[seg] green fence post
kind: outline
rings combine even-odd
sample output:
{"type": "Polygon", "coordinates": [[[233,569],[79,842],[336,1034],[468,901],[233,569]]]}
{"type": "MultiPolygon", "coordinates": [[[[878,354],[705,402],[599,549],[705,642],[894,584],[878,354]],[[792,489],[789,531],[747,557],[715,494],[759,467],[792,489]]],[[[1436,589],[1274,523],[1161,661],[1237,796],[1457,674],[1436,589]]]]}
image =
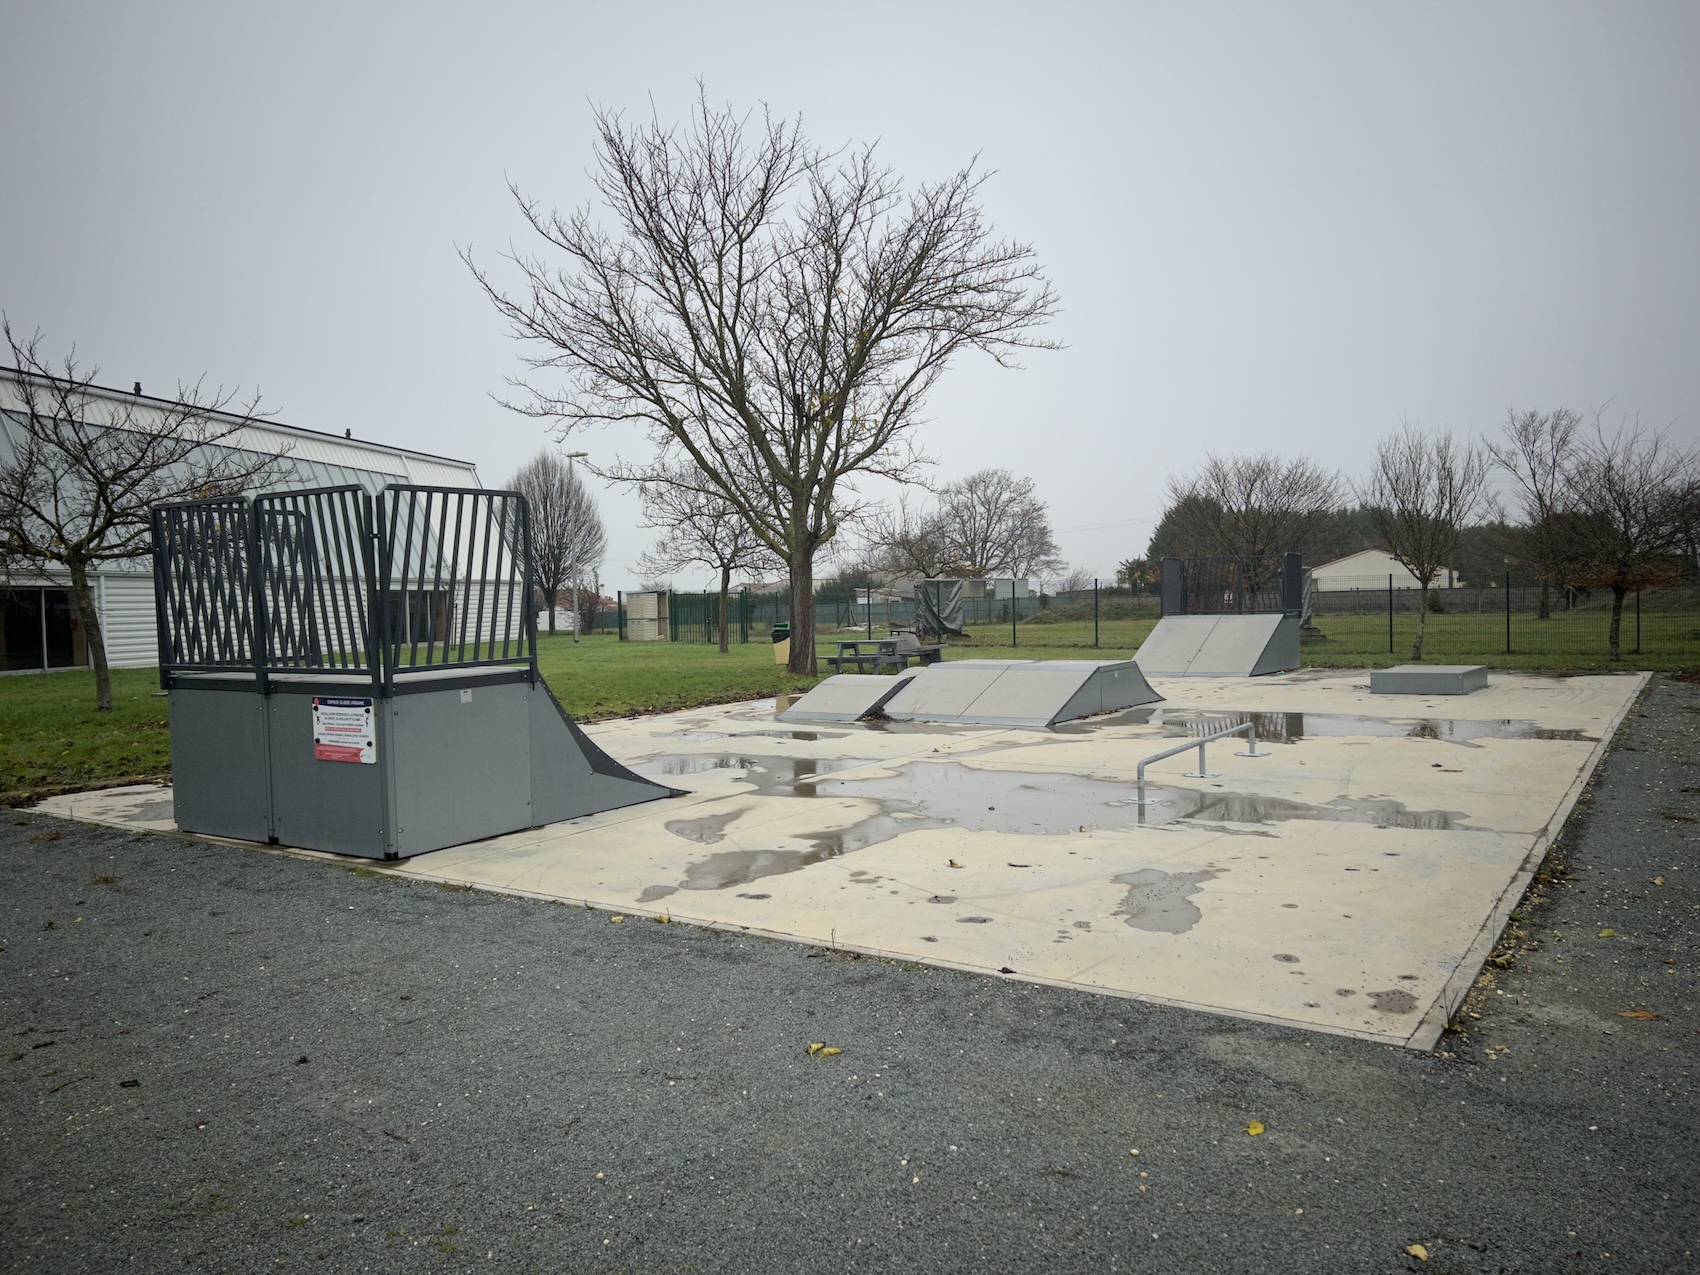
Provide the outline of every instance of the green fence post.
{"type": "Polygon", "coordinates": [[[1505,624],[1506,642],[1505,653],[1508,655],[1512,654],[1511,620],[1512,609],[1511,588],[1511,572],[1505,571],[1505,624]]]}
{"type": "Polygon", "coordinates": [[[1636,644],[1634,653],[1641,654],[1641,590],[1636,589],[1636,644]]]}
{"type": "Polygon", "coordinates": [[[1094,648],[1099,647],[1099,579],[1094,578],[1093,588],[1094,596],[1094,648]]]}
{"type": "Polygon", "coordinates": [[[1018,646],[1018,641],[1016,625],[1017,617],[1017,604],[1015,578],[1011,577],[1011,592],[1010,601],[1012,632],[1012,647],[1018,646]]]}
{"type": "Polygon", "coordinates": [[[1391,572],[1389,576],[1388,595],[1389,655],[1393,654],[1395,649],[1394,644],[1394,577],[1391,572]]]}

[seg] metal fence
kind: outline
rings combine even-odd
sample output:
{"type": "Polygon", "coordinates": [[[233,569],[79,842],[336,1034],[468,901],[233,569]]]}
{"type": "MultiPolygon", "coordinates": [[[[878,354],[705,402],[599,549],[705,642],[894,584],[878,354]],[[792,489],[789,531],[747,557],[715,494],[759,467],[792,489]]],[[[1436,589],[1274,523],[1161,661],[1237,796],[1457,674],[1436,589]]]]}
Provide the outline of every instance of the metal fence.
{"type": "Polygon", "coordinates": [[[153,511],[154,566],[162,686],[169,689],[177,673],[251,671],[262,685],[272,672],[358,673],[393,690],[398,671],[524,664],[536,672],[536,635],[528,506],[517,492],[391,485],[374,498],[358,487],[312,489],[245,498],[163,505],[153,511]]]}

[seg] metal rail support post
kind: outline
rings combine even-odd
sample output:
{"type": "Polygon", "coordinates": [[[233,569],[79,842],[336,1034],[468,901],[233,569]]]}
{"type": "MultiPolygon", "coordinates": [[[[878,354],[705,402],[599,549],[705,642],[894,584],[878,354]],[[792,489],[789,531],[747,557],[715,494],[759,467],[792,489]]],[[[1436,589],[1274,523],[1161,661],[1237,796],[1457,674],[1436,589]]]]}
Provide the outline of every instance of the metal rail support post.
{"type": "Polygon", "coordinates": [[[1196,747],[1198,751],[1198,770],[1184,773],[1186,777],[1215,778],[1221,773],[1207,771],[1206,745],[1216,740],[1243,733],[1248,736],[1248,749],[1235,755],[1243,757],[1267,757],[1269,752],[1257,752],[1255,724],[1249,721],[1236,726],[1224,728],[1146,758],[1139,762],[1136,771],[1137,796],[1135,805],[1144,806],[1156,803],[1146,798],[1145,769],[1151,763],[1172,757],[1196,747]]]}

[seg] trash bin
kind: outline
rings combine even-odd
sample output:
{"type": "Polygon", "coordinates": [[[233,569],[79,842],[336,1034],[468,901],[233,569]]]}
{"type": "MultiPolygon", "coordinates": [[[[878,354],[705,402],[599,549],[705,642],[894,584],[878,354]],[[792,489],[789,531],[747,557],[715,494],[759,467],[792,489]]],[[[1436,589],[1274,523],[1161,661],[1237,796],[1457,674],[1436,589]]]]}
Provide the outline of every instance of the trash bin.
{"type": "Polygon", "coordinates": [[[776,665],[785,666],[789,663],[790,641],[790,626],[787,622],[773,625],[772,632],[776,665]]]}

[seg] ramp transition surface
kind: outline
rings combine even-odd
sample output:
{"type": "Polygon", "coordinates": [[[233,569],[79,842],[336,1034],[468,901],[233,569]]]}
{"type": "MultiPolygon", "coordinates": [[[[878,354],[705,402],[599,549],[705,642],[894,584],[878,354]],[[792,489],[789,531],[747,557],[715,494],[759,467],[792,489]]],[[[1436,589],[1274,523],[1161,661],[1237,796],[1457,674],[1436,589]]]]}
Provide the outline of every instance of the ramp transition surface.
{"type": "Polygon", "coordinates": [[[1243,615],[1184,615],[1163,617],[1133,657],[1135,662],[1146,676],[1258,676],[1296,670],[1300,665],[1300,621],[1280,613],[1243,615]]]}

